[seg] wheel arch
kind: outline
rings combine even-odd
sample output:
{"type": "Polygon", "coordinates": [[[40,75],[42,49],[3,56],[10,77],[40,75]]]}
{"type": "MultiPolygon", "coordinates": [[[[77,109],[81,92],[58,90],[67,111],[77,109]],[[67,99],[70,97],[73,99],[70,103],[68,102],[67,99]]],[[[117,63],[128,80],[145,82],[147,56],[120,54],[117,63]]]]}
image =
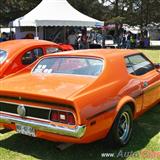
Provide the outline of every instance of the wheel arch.
{"type": "Polygon", "coordinates": [[[121,109],[125,106],[127,105],[130,106],[133,114],[133,119],[135,117],[136,111],[136,104],[135,100],[131,97],[130,96],[126,96],[122,98],[119,102],[116,107],[117,115],[121,109]]]}

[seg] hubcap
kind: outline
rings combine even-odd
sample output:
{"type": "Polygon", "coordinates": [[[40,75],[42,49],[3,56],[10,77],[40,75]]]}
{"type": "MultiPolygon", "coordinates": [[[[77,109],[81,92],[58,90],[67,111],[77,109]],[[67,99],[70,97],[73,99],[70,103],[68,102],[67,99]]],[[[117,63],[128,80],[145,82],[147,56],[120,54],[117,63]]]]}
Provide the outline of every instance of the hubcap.
{"type": "Polygon", "coordinates": [[[125,141],[128,136],[130,128],[130,117],[128,113],[126,112],[122,113],[122,115],[120,117],[118,125],[118,130],[119,138],[123,141],[125,141]]]}

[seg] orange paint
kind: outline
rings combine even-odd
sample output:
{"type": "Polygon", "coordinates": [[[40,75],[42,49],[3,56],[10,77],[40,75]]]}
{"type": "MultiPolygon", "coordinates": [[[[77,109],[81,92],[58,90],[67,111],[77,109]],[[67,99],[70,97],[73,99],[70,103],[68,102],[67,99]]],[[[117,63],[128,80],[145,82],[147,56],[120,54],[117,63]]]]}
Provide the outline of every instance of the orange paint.
{"type": "Polygon", "coordinates": [[[54,43],[49,41],[40,40],[36,40],[26,39],[28,40],[22,39],[24,40],[13,40],[0,43],[0,50],[3,50],[7,52],[7,59],[2,63],[0,63],[0,78],[1,78],[16,72],[28,66],[29,65],[26,65],[22,64],[22,58],[25,54],[25,53],[34,49],[40,48],[43,52],[43,55],[49,54],[46,52],[47,48],[57,48],[62,51],[73,50],[73,47],[69,45],[59,44],[54,43]]]}
{"type": "MultiPolygon", "coordinates": [[[[134,50],[104,49],[100,49],[98,50],[90,50],[72,51],[64,53],[51,55],[47,55],[39,59],[36,63],[44,58],[53,57],[89,57],[102,59],[104,62],[103,70],[99,76],[85,76],[66,74],[51,74],[47,75],[43,74],[36,74],[30,73],[34,65],[28,69],[27,68],[13,75],[0,80],[0,102],[6,102],[22,104],[37,107],[41,107],[56,110],[70,111],[75,116],[76,123],[73,127],[85,125],[86,126],[86,130],[83,136],[79,138],[40,131],[36,130],[36,135],[37,137],[53,141],[80,143],[89,143],[103,138],[108,134],[117,115],[120,110],[124,105],[128,104],[132,107],[134,119],[136,118],[157,103],[160,102],[160,73],[155,69],[141,76],[132,75],[128,73],[125,63],[124,58],[129,55],[133,55],[139,53],[138,51],[134,50]],[[143,87],[144,81],[149,83],[147,87],[143,87]],[[20,97],[23,99],[18,99],[20,97]]],[[[1,123],[4,127],[10,127],[11,129],[15,129],[15,125],[11,124],[1,123]]],[[[65,127],[67,127],[67,124],[62,124],[54,123],[54,125],[65,127]]],[[[72,126],[68,126],[69,129],[72,126]]]]}

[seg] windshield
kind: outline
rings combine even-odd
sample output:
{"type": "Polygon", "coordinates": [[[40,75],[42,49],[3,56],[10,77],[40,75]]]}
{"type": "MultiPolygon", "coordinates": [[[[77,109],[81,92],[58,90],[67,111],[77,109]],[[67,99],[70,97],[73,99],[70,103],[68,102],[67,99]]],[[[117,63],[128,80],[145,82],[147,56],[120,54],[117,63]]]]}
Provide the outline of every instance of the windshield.
{"type": "Polygon", "coordinates": [[[50,58],[46,58],[41,60],[36,66],[33,70],[32,72],[35,73],[39,73],[52,74],[56,73],[61,74],[70,74],[81,75],[85,75],[96,76],[100,74],[102,70],[103,66],[103,61],[100,59],[75,57],[52,57],[50,58]]]}
{"type": "Polygon", "coordinates": [[[113,37],[110,35],[106,35],[105,38],[105,40],[113,40],[113,37]]]}
{"type": "Polygon", "coordinates": [[[3,50],[0,49],[0,64],[1,64],[6,60],[7,56],[7,52],[3,50]]]}

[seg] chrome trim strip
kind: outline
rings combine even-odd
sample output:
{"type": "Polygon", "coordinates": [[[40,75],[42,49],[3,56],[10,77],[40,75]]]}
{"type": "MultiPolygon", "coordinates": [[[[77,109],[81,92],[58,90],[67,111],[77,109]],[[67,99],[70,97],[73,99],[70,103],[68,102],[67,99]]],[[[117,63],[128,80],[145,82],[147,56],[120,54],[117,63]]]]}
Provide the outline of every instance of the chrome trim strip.
{"type": "MultiPolygon", "coordinates": [[[[27,118],[39,121],[48,122],[48,123],[51,122],[52,122],[52,121],[45,119],[33,117],[27,116],[24,117],[27,118]]],[[[5,114],[8,116],[17,116],[19,118],[23,118],[18,114],[16,114],[9,112],[0,111],[0,113],[5,114]]]]}
{"type": "Polygon", "coordinates": [[[35,121],[31,120],[16,118],[16,117],[0,115],[0,122],[3,123],[12,124],[10,123],[15,123],[27,126],[29,126],[37,130],[46,132],[58,134],[66,136],[77,137],[75,138],[80,138],[84,135],[86,130],[86,126],[85,125],[81,126],[76,126],[76,128],[74,129],[69,128],[65,127],[55,126],[48,123],[40,122],[35,121]]]}

